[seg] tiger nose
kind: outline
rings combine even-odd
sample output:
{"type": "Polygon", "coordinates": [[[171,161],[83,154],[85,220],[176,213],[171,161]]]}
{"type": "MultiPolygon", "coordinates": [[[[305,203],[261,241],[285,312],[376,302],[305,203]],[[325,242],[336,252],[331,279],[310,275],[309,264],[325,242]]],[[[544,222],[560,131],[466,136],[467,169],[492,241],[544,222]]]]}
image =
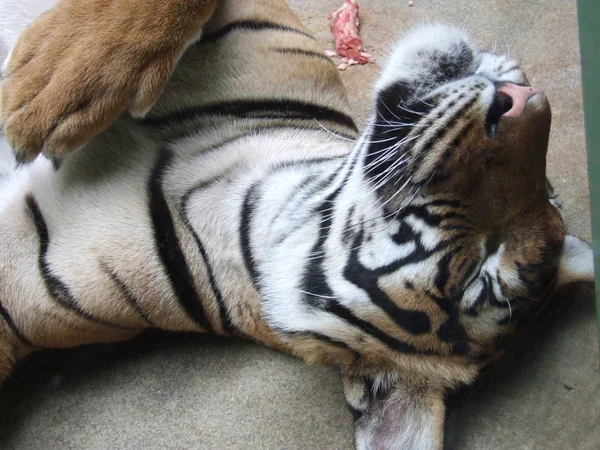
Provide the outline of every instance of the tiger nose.
{"type": "Polygon", "coordinates": [[[496,90],[509,96],[512,100],[512,107],[502,116],[509,117],[517,117],[524,113],[526,105],[530,98],[537,94],[544,94],[544,91],[540,89],[527,86],[521,86],[510,83],[505,83],[496,90]]]}

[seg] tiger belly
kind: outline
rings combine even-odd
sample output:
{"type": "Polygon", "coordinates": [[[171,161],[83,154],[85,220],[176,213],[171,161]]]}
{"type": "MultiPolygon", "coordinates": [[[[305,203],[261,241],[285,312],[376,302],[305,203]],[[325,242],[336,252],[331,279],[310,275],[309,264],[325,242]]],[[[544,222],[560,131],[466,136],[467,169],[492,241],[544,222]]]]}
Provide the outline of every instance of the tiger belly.
{"type": "Polygon", "coordinates": [[[259,296],[245,265],[242,246],[244,199],[252,184],[283,164],[298,165],[295,184],[291,179],[281,183],[272,201],[274,206],[283,202],[313,169],[310,162],[317,155],[343,156],[348,149],[336,142],[323,143],[323,132],[307,131],[301,140],[298,131],[272,131],[277,138],[252,133],[217,149],[180,143],[169,147],[159,146],[130,123],[123,123],[95,141],[90,148],[66,161],[57,173],[48,161],[40,159],[28,171],[24,171],[19,189],[3,201],[4,205],[0,214],[2,266],[0,296],[24,342],[34,348],[61,347],[125,339],[151,327],[179,331],[198,331],[245,336],[276,346],[280,344],[263,320],[259,296]],[[120,150],[129,141],[135,148],[127,153],[120,150]],[[88,165],[89,159],[102,160],[102,164],[88,165]],[[119,143],[111,148],[112,139],[119,143]]]}
{"type": "MultiPolygon", "coordinates": [[[[147,216],[147,181],[156,149],[142,134],[127,133],[119,138],[109,133],[97,139],[96,144],[65,163],[58,175],[49,162],[41,158],[29,168],[20,170],[17,190],[5,192],[0,216],[1,226],[0,253],[2,257],[0,277],[0,298],[24,340],[34,348],[64,347],[91,342],[119,340],[138,333],[150,325],[149,317],[159,311],[169,309],[173,300],[167,295],[154,295],[166,291],[164,279],[157,270],[158,265],[146,242],[152,231],[150,224],[143,218],[147,216]],[[149,293],[162,300],[147,311],[141,311],[138,299],[149,293]],[[129,141],[137,148],[132,152],[120,152],[116,145],[134,137],[137,142],[129,141]],[[86,160],[97,157],[97,151],[102,151],[103,164],[94,167],[84,164],[86,160]],[[132,280],[128,273],[134,268],[139,268],[132,280]],[[93,179],[94,188],[82,187],[87,184],[93,179]],[[138,282],[143,291],[137,291],[138,282]]],[[[166,328],[184,328],[185,316],[174,313],[160,319],[166,328]]]]}

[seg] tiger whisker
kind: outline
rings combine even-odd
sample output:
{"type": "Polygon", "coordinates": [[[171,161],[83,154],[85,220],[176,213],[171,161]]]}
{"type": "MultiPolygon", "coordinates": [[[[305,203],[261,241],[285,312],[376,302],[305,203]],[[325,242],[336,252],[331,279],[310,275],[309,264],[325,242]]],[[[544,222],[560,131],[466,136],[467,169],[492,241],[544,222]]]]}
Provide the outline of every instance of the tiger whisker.
{"type": "MultiPolygon", "coordinates": [[[[351,139],[346,137],[339,134],[323,125],[323,124],[316,119],[313,120],[324,130],[330,134],[347,141],[357,143],[361,138],[351,139]]],[[[363,143],[367,145],[380,143],[387,142],[394,140],[396,138],[392,137],[387,139],[377,140],[364,140],[363,143]]],[[[396,128],[403,127],[416,126],[414,124],[394,123],[388,125],[383,125],[387,127],[392,127],[396,128]]],[[[383,132],[387,133],[388,131],[383,132]]]]}
{"type": "MultiPolygon", "coordinates": [[[[426,115],[426,113],[415,111],[410,109],[405,105],[401,103],[400,103],[396,106],[399,108],[404,111],[421,117],[425,117],[426,115]]],[[[385,105],[387,109],[387,105],[383,104],[385,105]]]]}
{"type": "Polygon", "coordinates": [[[319,294],[314,293],[300,289],[298,289],[299,292],[304,294],[313,296],[318,298],[331,299],[336,299],[336,297],[334,296],[327,296],[319,294]]]}
{"type": "Polygon", "coordinates": [[[313,120],[324,130],[330,134],[331,134],[341,139],[351,142],[356,142],[358,141],[358,137],[357,139],[351,139],[341,135],[329,129],[323,125],[316,119],[313,120]]]}
{"type": "MultiPolygon", "coordinates": [[[[396,106],[406,112],[422,117],[423,117],[427,114],[414,111],[412,111],[406,107],[400,104],[396,106]]],[[[389,111],[389,113],[399,121],[402,121],[403,119],[397,116],[386,104],[382,102],[383,106],[389,111]]]]}

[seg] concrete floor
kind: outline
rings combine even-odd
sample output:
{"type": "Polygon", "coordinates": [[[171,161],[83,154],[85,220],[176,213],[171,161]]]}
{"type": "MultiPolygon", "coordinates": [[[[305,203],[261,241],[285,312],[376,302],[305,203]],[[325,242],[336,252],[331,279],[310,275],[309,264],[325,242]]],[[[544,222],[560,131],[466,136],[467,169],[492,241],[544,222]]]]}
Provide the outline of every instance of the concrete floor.
{"type": "MultiPolygon", "coordinates": [[[[352,418],[346,410],[337,373],[334,369],[309,367],[289,357],[240,341],[156,334],[126,344],[38,355],[22,365],[0,392],[0,449],[347,449],[352,447],[352,418]]],[[[544,88],[554,109],[548,173],[565,206],[568,225],[572,233],[590,240],[589,212],[575,2],[552,0],[416,0],[413,8],[404,0],[362,0],[363,35],[366,46],[372,50],[378,64],[350,68],[342,74],[361,124],[368,114],[370,87],[395,36],[421,20],[451,22],[470,29],[482,46],[507,52],[521,59],[533,85],[544,88]]],[[[484,381],[455,400],[447,423],[448,449],[600,449],[600,388],[598,344],[591,291],[565,292],[561,307],[553,308],[524,346],[513,353],[484,381]]],[[[292,0],[292,6],[325,48],[333,47],[325,17],[341,0],[292,0]]]]}

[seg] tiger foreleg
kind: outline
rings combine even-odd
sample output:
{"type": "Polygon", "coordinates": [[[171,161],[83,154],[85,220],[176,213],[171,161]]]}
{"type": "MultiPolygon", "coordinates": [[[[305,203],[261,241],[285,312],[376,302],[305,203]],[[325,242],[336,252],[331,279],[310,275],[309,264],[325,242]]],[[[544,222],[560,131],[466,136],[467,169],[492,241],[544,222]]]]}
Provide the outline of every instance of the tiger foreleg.
{"type": "Polygon", "coordinates": [[[346,375],[342,377],[346,401],[354,416],[355,446],[357,450],[389,450],[393,449],[412,450],[442,450],[444,441],[443,436],[445,413],[444,390],[441,386],[418,379],[405,379],[395,376],[381,376],[372,378],[346,375]]]}
{"type": "Polygon", "coordinates": [[[39,18],[21,35],[3,68],[3,81],[0,87],[0,121],[19,161],[30,161],[41,152],[54,159],[59,159],[81,146],[112,123],[126,109],[134,116],[143,116],[157,100],[184,50],[199,37],[204,23],[209,19],[215,7],[216,0],[122,0],[115,2],[104,0],[61,0],[54,8],[39,18]]]}

